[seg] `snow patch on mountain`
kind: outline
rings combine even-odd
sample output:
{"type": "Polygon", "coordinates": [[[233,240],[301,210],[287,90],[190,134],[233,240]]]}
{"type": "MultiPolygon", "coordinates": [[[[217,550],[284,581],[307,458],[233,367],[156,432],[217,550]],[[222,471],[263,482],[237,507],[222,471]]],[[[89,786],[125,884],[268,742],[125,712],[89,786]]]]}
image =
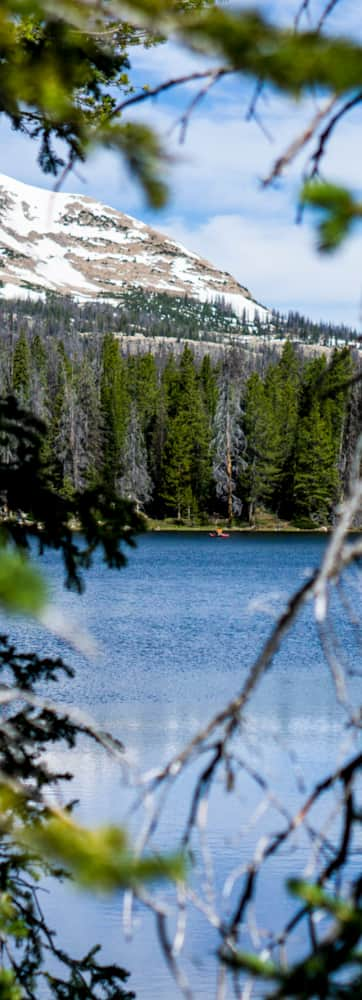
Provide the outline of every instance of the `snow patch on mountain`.
{"type": "Polygon", "coordinates": [[[227,273],[219,270],[201,257],[140,221],[86,196],[57,193],[24,184],[0,174],[0,292],[6,298],[18,295],[36,297],[50,291],[71,295],[81,300],[118,300],[128,289],[137,288],[197,299],[202,302],[222,302],[240,318],[244,313],[251,322],[257,312],[263,322],[268,319],[268,310],[253,299],[249,291],[227,273]]]}

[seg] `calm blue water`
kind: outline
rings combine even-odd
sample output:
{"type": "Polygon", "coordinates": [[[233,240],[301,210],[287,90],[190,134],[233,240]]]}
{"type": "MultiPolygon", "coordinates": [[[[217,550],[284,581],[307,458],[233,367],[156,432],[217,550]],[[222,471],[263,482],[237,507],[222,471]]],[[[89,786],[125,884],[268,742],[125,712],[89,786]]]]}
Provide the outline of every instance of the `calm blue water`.
{"type": "MultiPolygon", "coordinates": [[[[109,572],[98,559],[88,575],[86,593],[81,598],[63,590],[60,560],[52,553],[41,560],[54,601],[78,631],[87,630],[98,645],[97,655],[90,661],[56,637],[34,625],[12,622],[11,635],[25,648],[37,648],[48,655],[61,655],[77,669],[74,681],[61,680],[54,692],[59,702],[78,706],[124,742],[133,765],[144,770],[166,761],[239,690],[256,655],[290,594],[319,562],[327,539],[312,535],[237,535],[224,542],[210,539],[207,534],[156,534],[141,537],[125,571],[109,572]]],[[[310,607],[305,608],[247,709],[240,751],[251,765],[264,770],[275,792],[293,810],[316,780],[335,766],[345,723],[344,712],[337,708],[333,685],[323,657],[310,607]]],[[[78,950],[100,940],[105,946],[105,958],[117,960],[131,970],[130,985],[143,1000],[168,1000],[179,995],[160,955],[151,919],[138,911],[133,942],[125,942],[121,930],[121,898],[93,899],[58,889],[46,903],[52,920],[61,928],[62,941],[78,950]]],[[[220,892],[229,870],[249,859],[262,832],[279,829],[282,823],[275,810],[262,811],[263,795],[248,778],[235,796],[226,795],[222,784],[216,787],[210,806],[210,848],[216,872],[216,892],[220,892]]],[[[96,746],[83,743],[76,752],[51,754],[53,762],[76,773],[71,797],[81,795],[80,817],[90,823],[125,819],[131,796],[122,784],[119,769],[96,746]]],[[[287,876],[304,870],[305,844],[302,837],[291,852],[282,853],[268,868],[257,898],[257,918],[262,927],[278,926],[290,905],[279,886],[287,876]]],[[[193,915],[190,920],[183,965],[193,980],[195,997],[212,998],[215,988],[214,953],[218,940],[203,917],[193,915]]],[[[192,779],[191,774],[175,789],[156,840],[157,847],[171,849],[176,845],[186,814],[192,779]]],[[[353,631],[336,603],[332,623],[352,662],[357,649],[353,631]]],[[[355,594],[360,582],[351,574],[350,587],[355,594]]],[[[128,824],[136,828],[137,820],[130,817],[128,824]]]]}

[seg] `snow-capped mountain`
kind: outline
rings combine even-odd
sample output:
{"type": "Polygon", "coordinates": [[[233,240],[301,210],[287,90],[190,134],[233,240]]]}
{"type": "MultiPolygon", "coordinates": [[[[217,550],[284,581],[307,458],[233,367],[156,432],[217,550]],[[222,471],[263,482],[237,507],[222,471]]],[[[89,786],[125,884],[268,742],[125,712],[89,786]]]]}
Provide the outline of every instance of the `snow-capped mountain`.
{"type": "Polygon", "coordinates": [[[86,196],[63,194],[32,187],[0,174],[0,294],[6,297],[38,297],[46,290],[72,295],[79,300],[118,300],[125,291],[135,287],[178,296],[188,296],[201,301],[224,301],[239,317],[245,312],[249,321],[253,319],[257,310],[262,321],[268,317],[268,311],[254,300],[249,292],[226,272],[221,271],[205,260],[173,240],[135,219],[86,196]]]}

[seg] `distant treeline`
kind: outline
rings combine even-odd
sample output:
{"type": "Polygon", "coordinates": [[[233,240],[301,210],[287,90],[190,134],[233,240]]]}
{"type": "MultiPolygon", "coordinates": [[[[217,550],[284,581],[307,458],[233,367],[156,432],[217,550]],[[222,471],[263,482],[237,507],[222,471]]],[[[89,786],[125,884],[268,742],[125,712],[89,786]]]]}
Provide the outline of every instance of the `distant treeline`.
{"type": "Polygon", "coordinates": [[[125,293],[121,301],[117,298],[112,302],[88,302],[80,304],[70,297],[48,293],[43,301],[27,299],[12,300],[0,299],[0,328],[3,335],[12,333],[17,336],[24,328],[30,332],[35,329],[43,336],[65,337],[74,330],[79,333],[94,333],[117,332],[131,336],[141,331],[146,336],[221,342],[252,335],[271,336],[283,339],[291,338],[304,343],[338,344],[345,342],[356,341],[357,333],[343,325],[312,321],[293,311],[286,316],[276,311],[271,314],[270,321],[262,323],[257,313],[253,323],[248,322],[246,313],[238,319],[227,304],[196,301],[190,298],[146,291],[136,288],[125,293]]]}
{"type": "Polygon", "coordinates": [[[290,311],[285,315],[273,310],[272,317],[272,324],[274,328],[276,337],[286,337],[297,340],[303,343],[329,345],[345,343],[356,343],[359,339],[357,331],[343,324],[334,324],[324,321],[314,321],[306,317],[295,311],[290,311]]]}
{"type": "Polygon", "coordinates": [[[279,359],[269,365],[265,374],[245,370],[236,352],[229,352],[215,365],[207,354],[198,365],[188,344],[177,358],[172,351],[157,359],[151,352],[123,358],[118,340],[110,331],[98,336],[54,336],[52,331],[42,335],[36,322],[32,328],[5,334],[0,343],[1,394],[14,393],[21,404],[35,412],[48,425],[42,453],[49,481],[66,495],[87,485],[109,485],[151,516],[203,521],[214,515],[253,522],[256,509],[262,507],[301,526],[325,524],[331,517],[343,489],[350,440],[358,432],[359,414],[348,387],[353,365],[349,348],[334,351],[328,363],[324,356],[303,362],[288,341],[279,359]]]}

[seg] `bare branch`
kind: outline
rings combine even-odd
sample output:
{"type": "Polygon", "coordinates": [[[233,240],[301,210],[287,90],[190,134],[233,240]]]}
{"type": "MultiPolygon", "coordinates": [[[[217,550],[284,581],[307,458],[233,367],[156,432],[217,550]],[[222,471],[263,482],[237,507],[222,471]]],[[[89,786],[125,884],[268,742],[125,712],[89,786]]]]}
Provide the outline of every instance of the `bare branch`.
{"type": "Polygon", "coordinates": [[[329,666],[335,687],[337,701],[346,709],[349,710],[345,675],[335,651],[335,646],[333,632],[331,635],[331,627],[329,622],[327,627],[324,621],[319,624],[319,633],[326,661],[329,666]]]}
{"type": "MultiPolygon", "coordinates": [[[[307,15],[310,25],[312,21],[310,7],[310,0],[302,0],[294,19],[294,29],[298,31],[303,15],[307,15]]],[[[322,12],[316,25],[315,30],[316,32],[320,32],[326,21],[333,11],[339,2],[339,0],[329,0],[322,12]]]]}
{"type": "Polygon", "coordinates": [[[153,88],[146,88],[139,93],[119,103],[112,111],[111,117],[114,117],[129,107],[133,106],[153,97],[156,97],[169,90],[198,80],[210,79],[213,84],[215,77],[220,78],[234,72],[226,67],[220,67],[216,72],[214,67],[213,67],[207,70],[195,72],[167,80],[153,88]]]}
{"type": "Polygon", "coordinates": [[[266,837],[262,839],[257,846],[253,861],[249,864],[245,885],[230,923],[227,939],[228,944],[234,940],[246,906],[252,897],[255,889],[255,882],[260,872],[262,863],[273,855],[289,838],[291,833],[304,823],[305,818],[320,797],[340,780],[345,788],[345,822],[340,846],[332,859],[327,865],[318,879],[318,883],[322,884],[345,859],[348,841],[351,831],[351,825],[353,813],[353,804],[351,788],[351,781],[353,774],[362,769],[362,753],[350,760],[344,767],[338,769],[316,785],[312,793],[293,817],[287,827],[268,841],[266,837]]]}
{"type": "Polygon", "coordinates": [[[294,29],[298,31],[300,23],[304,14],[308,15],[310,21],[310,0],[303,0],[299,7],[294,19],[294,29]]]}
{"type": "Polygon", "coordinates": [[[284,170],[295,158],[313,137],[317,130],[319,125],[327,116],[335,105],[338,99],[337,95],[332,95],[323,107],[314,115],[306,129],[302,133],[297,136],[285,151],[275,162],[269,174],[263,179],[262,184],[264,188],[269,186],[284,170]]]}
{"type": "Polygon", "coordinates": [[[339,0],[329,0],[324,10],[321,15],[317,24],[316,31],[320,31],[324,25],[325,22],[330,15],[333,11],[339,2],[339,0]]]}
{"type": "Polygon", "coordinates": [[[168,938],[165,917],[160,912],[157,916],[157,926],[160,941],[167,964],[176,983],[182,994],[186,1000],[193,1000],[193,993],[186,977],[178,965],[170,943],[168,938]]]}
{"type": "Polygon", "coordinates": [[[180,130],[180,143],[183,144],[186,138],[186,134],[190,119],[195,109],[207,95],[211,89],[220,78],[225,75],[225,69],[220,70],[217,68],[207,81],[203,88],[198,91],[179,120],[180,130]]]}
{"type": "Polygon", "coordinates": [[[264,92],[265,83],[262,79],[258,79],[256,83],[255,89],[245,116],[245,120],[248,122],[254,120],[270,143],[274,142],[273,136],[269,129],[266,127],[265,123],[257,111],[257,107],[261,96],[264,92]]]}
{"type": "Polygon", "coordinates": [[[311,158],[312,168],[310,175],[311,178],[315,177],[318,173],[320,161],[325,153],[327,144],[336,126],[343,117],[352,109],[362,102],[362,91],[359,92],[342,105],[342,106],[332,117],[325,128],[319,136],[318,145],[311,158]]]}

